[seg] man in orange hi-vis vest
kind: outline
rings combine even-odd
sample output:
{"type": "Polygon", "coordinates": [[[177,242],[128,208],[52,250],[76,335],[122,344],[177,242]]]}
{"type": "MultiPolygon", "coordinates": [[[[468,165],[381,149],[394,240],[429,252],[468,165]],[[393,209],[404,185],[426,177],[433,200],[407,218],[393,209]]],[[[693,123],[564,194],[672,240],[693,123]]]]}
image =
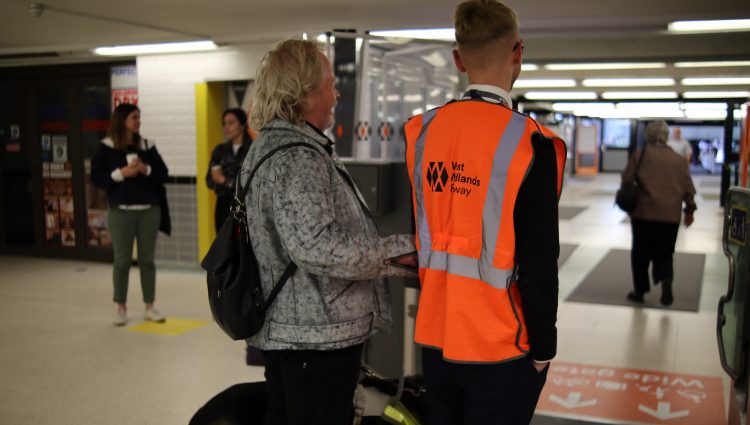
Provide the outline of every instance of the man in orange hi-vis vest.
{"type": "Polygon", "coordinates": [[[468,73],[469,86],[462,98],[413,118],[405,126],[407,145],[406,159],[412,184],[421,288],[414,341],[423,347],[423,365],[427,394],[427,425],[529,424],[545,380],[549,363],[556,353],[556,320],[558,297],[557,257],[559,253],[558,206],[566,154],[565,142],[532,119],[513,110],[509,93],[520,72],[524,45],[519,33],[516,14],[498,0],[471,0],[459,4],[455,12],[456,48],[453,52],[457,70],[468,73]]]}

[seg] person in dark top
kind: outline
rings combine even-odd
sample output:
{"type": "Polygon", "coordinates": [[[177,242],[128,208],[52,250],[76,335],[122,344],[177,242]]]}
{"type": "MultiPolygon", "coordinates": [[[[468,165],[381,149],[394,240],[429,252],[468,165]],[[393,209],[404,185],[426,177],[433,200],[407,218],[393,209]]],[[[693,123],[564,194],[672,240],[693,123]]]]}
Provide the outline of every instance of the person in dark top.
{"type": "Polygon", "coordinates": [[[223,143],[215,147],[212,153],[206,180],[207,185],[216,192],[217,198],[215,212],[215,226],[217,233],[228,215],[232,200],[234,196],[236,181],[239,171],[252,141],[247,130],[247,115],[242,109],[234,108],[225,110],[222,117],[223,122],[224,134],[227,140],[223,143]]]}
{"type": "Polygon", "coordinates": [[[138,262],[145,309],[144,320],[162,322],[166,319],[154,306],[156,272],[154,258],[157,234],[162,220],[160,195],[168,175],[168,170],[155,146],[140,135],[140,111],[137,106],[130,104],[121,104],[114,110],[108,131],[108,137],[102,140],[91,162],[91,173],[93,184],[106,191],[108,204],[108,225],[112,240],[114,256],[113,278],[114,288],[114,302],[118,305],[114,324],[121,327],[128,322],[126,307],[129,272],[132,261],[133,240],[137,241],[138,262]]]}

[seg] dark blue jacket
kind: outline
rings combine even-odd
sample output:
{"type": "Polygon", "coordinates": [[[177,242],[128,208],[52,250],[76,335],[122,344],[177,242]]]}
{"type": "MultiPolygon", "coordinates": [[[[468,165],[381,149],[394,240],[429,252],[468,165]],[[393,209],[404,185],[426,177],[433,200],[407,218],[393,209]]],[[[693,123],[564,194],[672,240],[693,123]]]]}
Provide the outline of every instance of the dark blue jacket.
{"type": "Polygon", "coordinates": [[[91,177],[94,185],[106,191],[109,208],[121,205],[160,205],[160,192],[168,176],[168,170],[157,150],[153,145],[149,147],[146,140],[147,150],[139,149],[137,153],[141,161],[152,167],[149,176],[139,175],[134,177],[126,178],[121,182],[114,181],[111,175],[113,171],[127,165],[126,153],[114,149],[111,139],[106,138],[99,144],[98,149],[91,161],[91,177]]]}

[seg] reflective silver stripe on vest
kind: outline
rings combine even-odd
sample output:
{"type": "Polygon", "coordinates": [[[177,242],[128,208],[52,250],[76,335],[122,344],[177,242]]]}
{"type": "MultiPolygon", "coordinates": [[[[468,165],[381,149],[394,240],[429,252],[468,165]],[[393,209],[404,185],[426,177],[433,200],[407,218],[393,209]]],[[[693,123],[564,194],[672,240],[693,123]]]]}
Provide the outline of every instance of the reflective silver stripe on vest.
{"type": "Polygon", "coordinates": [[[415,147],[415,158],[413,175],[417,208],[417,230],[420,242],[419,259],[420,267],[435,270],[446,271],[452,274],[483,281],[498,289],[505,289],[513,275],[513,269],[503,269],[494,267],[493,262],[502,212],[502,205],[509,167],[514,154],[523,136],[526,124],[526,118],[518,113],[512,115],[499,143],[494,155],[488,191],[482,216],[483,220],[483,248],[479,259],[452,254],[442,251],[432,251],[431,238],[424,206],[424,196],[422,174],[422,167],[427,127],[434,117],[436,109],[423,115],[423,125],[415,147]]]}
{"type": "Polygon", "coordinates": [[[502,210],[509,168],[514,154],[523,136],[526,125],[526,117],[513,113],[505,130],[502,135],[494,155],[489,184],[482,216],[483,220],[482,235],[484,248],[481,254],[480,260],[484,267],[492,267],[503,212],[502,210]]]}
{"type": "Polygon", "coordinates": [[[422,249],[431,249],[431,238],[425,212],[424,205],[422,166],[427,130],[432,120],[437,112],[437,108],[424,113],[422,117],[422,126],[415,147],[415,155],[413,175],[416,202],[417,218],[417,232],[422,249]]]}

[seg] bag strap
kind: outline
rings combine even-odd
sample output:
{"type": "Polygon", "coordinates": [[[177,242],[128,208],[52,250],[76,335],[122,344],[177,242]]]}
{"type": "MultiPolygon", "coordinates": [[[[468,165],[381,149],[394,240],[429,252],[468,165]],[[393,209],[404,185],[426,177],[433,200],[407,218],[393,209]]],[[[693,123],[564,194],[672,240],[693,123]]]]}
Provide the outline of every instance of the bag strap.
{"type": "Polygon", "coordinates": [[[297,266],[293,261],[291,261],[277,282],[274,286],[269,296],[265,302],[265,309],[263,310],[268,310],[280,292],[283,288],[287,280],[296,272],[297,266]]]}
{"type": "Polygon", "coordinates": [[[273,149],[264,155],[256,164],[252,170],[244,187],[240,188],[240,185],[237,185],[237,190],[235,196],[235,200],[238,200],[243,203],[249,189],[252,179],[262,164],[268,159],[277,153],[277,152],[295,147],[306,147],[318,151],[308,143],[304,142],[294,142],[280,146],[273,149]]]}
{"type": "MultiPolygon", "coordinates": [[[[238,183],[236,188],[235,197],[232,203],[231,212],[235,218],[241,222],[245,227],[246,232],[248,232],[246,218],[244,210],[244,200],[250,187],[252,179],[262,164],[278,152],[295,147],[305,147],[312,150],[317,150],[308,143],[302,142],[293,142],[273,149],[267,153],[256,163],[251,172],[244,187],[240,188],[238,183]]],[[[269,308],[285,285],[286,281],[297,271],[297,266],[294,261],[290,261],[283,273],[274,286],[271,292],[265,302],[265,311],[269,308]]]]}
{"type": "Polygon", "coordinates": [[[639,177],[638,179],[638,174],[643,158],[646,149],[646,145],[644,145],[643,149],[642,149],[636,164],[635,172],[634,173],[634,178],[640,185],[639,177]]]}

